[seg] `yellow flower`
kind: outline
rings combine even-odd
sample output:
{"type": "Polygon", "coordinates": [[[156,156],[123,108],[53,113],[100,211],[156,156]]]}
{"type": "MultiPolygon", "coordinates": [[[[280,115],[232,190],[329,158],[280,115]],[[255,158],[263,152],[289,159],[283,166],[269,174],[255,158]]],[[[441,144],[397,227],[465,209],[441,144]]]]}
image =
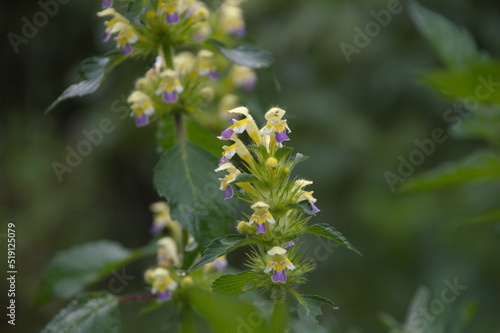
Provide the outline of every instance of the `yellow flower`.
{"type": "Polygon", "coordinates": [[[223,191],[224,199],[229,199],[233,197],[234,193],[233,189],[232,188],[231,183],[234,182],[241,172],[232,164],[230,163],[224,163],[214,171],[216,172],[225,171],[229,173],[223,178],[218,178],[221,182],[220,190],[223,191]]]}
{"type": "Polygon", "coordinates": [[[163,267],[170,267],[173,263],[176,267],[180,265],[180,263],[177,246],[176,242],[170,237],[164,237],[157,242],[158,248],[157,256],[158,264],[163,267]]]}
{"type": "Polygon", "coordinates": [[[161,267],[157,267],[151,274],[152,284],[151,292],[158,295],[158,301],[167,301],[171,299],[172,295],[171,291],[175,290],[178,286],[177,282],[172,279],[170,275],[169,271],[161,267]]]}
{"type": "Polygon", "coordinates": [[[221,13],[219,26],[222,31],[229,35],[233,35],[237,37],[241,37],[245,36],[246,32],[242,9],[239,7],[240,3],[232,1],[226,1],[221,7],[221,13]]]}
{"type": "Polygon", "coordinates": [[[213,52],[206,50],[200,50],[197,56],[196,66],[198,74],[202,76],[209,75],[213,80],[217,80],[218,79],[218,75],[215,71],[215,66],[213,62],[213,56],[214,56],[213,52]]]}
{"type": "Polygon", "coordinates": [[[267,232],[266,223],[267,222],[271,224],[275,224],[276,222],[273,217],[269,211],[270,206],[264,202],[259,201],[254,204],[251,207],[254,211],[249,221],[249,225],[251,225],[255,222],[257,225],[256,230],[256,234],[263,233],[267,232]]]}
{"type": "Polygon", "coordinates": [[[135,118],[136,126],[140,127],[149,124],[149,118],[155,111],[153,104],[150,97],[145,93],[139,90],[135,90],[127,99],[128,103],[131,104],[131,108],[134,114],[135,114],[135,118]]]}
{"type": "Polygon", "coordinates": [[[287,134],[287,131],[290,132],[290,130],[287,124],[287,121],[282,118],[286,112],[285,110],[276,107],[272,108],[266,113],[265,118],[267,121],[266,125],[260,131],[265,135],[270,135],[274,133],[275,140],[279,145],[283,141],[288,141],[290,140],[287,134]]]}
{"type": "Polygon", "coordinates": [[[285,269],[286,268],[290,270],[294,270],[296,268],[293,264],[285,255],[287,252],[287,250],[278,246],[275,246],[267,252],[268,255],[266,268],[263,272],[268,273],[272,270],[274,271],[272,277],[272,281],[278,283],[285,283],[287,278],[286,274],[285,269]]]}
{"type": "Polygon", "coordinates": [[[254,88],[257,78],[255,72],[251,68],[237,65],[233,65],[230,71],[229,76],[230,80],[235,86],[240,87],[248,91],[254,88]]]}
{"type": "Polygon", "coordinates": [[[132,44],[138,41],[139,37],[137,32],[126,18],[120,14],[113,8],[108,8],[96,14],[100,17],[113,16],[111,20],[105,22],[105,32],[103,38],[104,43],[109,40],[112,34],[117,34],[115,38],[118,47],[122,49],[124,55],[129,55],[133,51],[132,44]]]}
{"type": "Polygon", "coordinates": [[[169,103],[174,103],[178,101],[178,94],[183,93],[184,89],[179,80],[177,76],[177,72],[170,69],[168,69],[160,73],[161,80],[159,86],[160,87],[156,90],[156,94],[161,95],[164,102],[169,103]]]}

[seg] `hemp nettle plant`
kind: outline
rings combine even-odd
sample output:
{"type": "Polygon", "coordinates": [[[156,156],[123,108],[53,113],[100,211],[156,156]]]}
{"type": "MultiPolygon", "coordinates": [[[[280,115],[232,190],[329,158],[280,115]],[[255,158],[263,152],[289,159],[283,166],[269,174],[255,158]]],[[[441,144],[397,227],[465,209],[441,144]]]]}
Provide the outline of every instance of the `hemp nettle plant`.
{"type": "MultiPolygon", "coordinates": [[[[119,1],[104,0],[98,16],[104,19],[104,42],[116,42],[116,49],[105,55],[84,60],[80,72],[80,82],[67,88],[48,110],[67,98],[94,93],[114,68],[125,60],[147,59],[152,66],[136,83],[128,98],[132,117],[137,127],[156,126],[159,161],[154,170],[154,186],[164,201],[152,203],[152,242],[141,249],[129,250],[114,242],[103,241],[73,248],[57,255],[47,269],[37,299],[39,305],[54,296],[69,299],[82,292],[88,285],[117,271],[130,262],[156,254],[156,260],[145,272],[144,293],[115,297],[110,284],[109,291],[81,294],[47,325],[43,332],[118,332],[122,330],[118,307],[120,303],[132,301],[146,302],[144,312],[162,312],[162,329],[178,329],[183,332],[195,332],[201,317],[216,332],[240,332],[250,313],[260,318],[257,330],[263,332],[301,331],[316,321],[322,303],[335,307],[333,302],[321,296],[300,294],[298,286],[306,282],[306,274],[315,267],[301,249],[300,237],[307,233],[326,238],[359,253],[344,237],[329,224],[311,224],[308,219],[320,211],[310,188],[313,182],[293,174],[294,167],[307,158],[289,147],[290,133],[285,110],[274,106],[267,111],[260,126],[246,107],[243,92],[250,92],[258,81],[255,69],[272,67],[272,59],[268,53],[248,44],[239,45],[246,32],[240,0],[226,0],[213,9],[203,2],[188,0],[141,0],[119,1]],[[238,273],[227,266],[226,254],[247,245],[248,249],[247,270],[238,273]],[[270,297],[272,307],[258,307],[256,301],[270,297]],[[237,198],[249,207],[248,213],[238,211],[237,198]],[[262,291],[247,298],[235,297],[254,290],[262,291]],[[291,324],[298,319],[300,326],[291,324]],[[234,274],[223,274],[228,269],[234,274]]],[[[151,327],[149,331],[159,331],[159,327],[151,327]]]]}

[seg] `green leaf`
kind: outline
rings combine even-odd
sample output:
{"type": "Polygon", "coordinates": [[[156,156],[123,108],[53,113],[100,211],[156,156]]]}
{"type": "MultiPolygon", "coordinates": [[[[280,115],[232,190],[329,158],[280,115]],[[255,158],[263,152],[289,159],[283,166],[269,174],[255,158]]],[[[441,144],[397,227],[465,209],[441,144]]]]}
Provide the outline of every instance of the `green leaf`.
{"type": "Polygon", "coordinates": [[[81,296],[73,301],[53,318],[41,332],[42,333],[88,333],[99,332],[118,333],[122,331],[121,322],[118,309],[118,299],[110,294],[102,293],[89,293],[81,296]]]}
{"type": "Polygon", "coordinates": [[[83,61],[78,72],[79,78],[79,82],[70,86],[46,109],[45,114],[50,111],[61,102],[69,98],[85,96],[94,93],[103,83],[112,70],[126,58],[120,50],[114,50],[103,56],[97,56],[89,58],[83,61]]]}
{"type": "Polygon", "coordinates": [[[217,165],[216,157],[195,144],[188,142],[181,142],[163,154],[154,171],[154,184],[157,192],[169,202],[172,218],[178,220],[189,233],[203,246],[215,238],[228,233],[232,229],[235,219],[237,200],[224,200],[222,194],[219,190],[220,185],[216,173],[212,171],[217,165]]]}
{"type": "Polygon", "coordinates": [[[138,25],[139,26],[143,26],[141,19],[142,15],[146,12],[147,6],[149,2],[148,0],[131,0],[128,5],[126,16],[132,24],[138,25]]]}
{"type": "Polygon", "coordinates": [[[194,120],[188,118],[185,123],[186,136],[188,141],[193,143],[199,146],[220,159],[222,152],[222,147],[223,145],[219,139],[217,139],[216,134],[212,133],[206,128],[194,120]]]}
{"type": "Polygon", "coordinates": [[[72,248],[58,253],[49,264],[45,271],[35,302],[35,304],[40,305],[48,301],[55,295],[63,299],[68,299],[80,292],[87,286],[112,273],[117,269],[149,253],[154,253],[149,247],[132,251],[124,248],[120,244],[109,241],[100,241],[72,248]]]}
{"type": "MultiPolygon", "coordinates": [[[[188,290],[188,298],[190,303],[201,316],[203,316],[215,332],[223,332],[254,331],[264,333],[271,333],[268,328],[267,322],[263,317],[258,308],[250,303],[242,301],[237,298],[219,294],[212,294],[200,289],[192,288],[188,290]]],[[[275,333],[282,333],[280,332],[272,332],[275,333]]]]}
{"type": "Polygon", "coordinates": [[[315,235],[329,239],[336,242],[345,247],[355,252],[360,255],[362,255],[360,251],[359,251],[338,231],[333,227],[327,224],[315,224],[305,228],[304,232],[310,233],[315,235]]]}
{"type": "Polygon", "coordinates": [[[192,271],[208,263],[212,262],[219,257],[228,253],[242,246],[256,242],[257,241],[245,235],[237,234],[232,234],[220,239],[216,239],[209,244],[205,250],[201,259],[192,266],[188,271],[192,271]]]}
{"type": "Polygon", "coordinates": [[[156,133],[156,139],[157,149],[160,153],[164,153],[173,147],[177,142],[175,125],[174,118],[169,115],[160,118],[158,122],[156,133]]]}
{"type": "Polygon", "coordinates": [[[271,66],[274,61],[270,53],[266,51],[259,49],[254,46],[250,45],[243,45],[238,47],[234,49],[227,49],[224,44],[217,40],[213,39],[210,39],[205,42],[212,46],[213,46],[223,55],[228,59],[235,63],[239,65],[248,67],[253,68],[267,68],[271,66]]]}
{"type": "Polygon", "coordinates": [[[484,212],[468,217],[464,220],[465,225],[466,224],[475,225],[483,224],[496,223],[500,222],[500,209],[494,209],[484,212]]]}
{"type": "Polygon", "coordinates": [[[479,57],[476,44],[472,36],[465,28],[457,26],[444,17],[429,10],[423,7],[416,2],[409,3],[409,12],[410,16],[420,33],[429,41],[436,51],[443,62],[450,68],[459,69],[465,68],[469,62],[479,57]]]}
{"type": "Polygon", "coordinates": [[[500,131],[497,130],[500,128],[500,105],[487,106],[489,107],[484,106],[478,109],[473,116],[452,127],[452,132],[455,137],[464,138],[477,138],[492,142],[497,145],[500,145],[500,131]]]}
{"type": "Polygon", "coordinates": [[[492,152],[482,151],[469,156],[463,160],[455,162],[448,162],[418,177],[412,178],[402,185],[402,191],[416,191],[433,190],[458,185],[475,181],[485,181],[500,178],[500,157],[498,153],[492,152]]]}
{"type": "Polygon", "coordinates": [[[331,306],[335,309],[338,309],[332,301],[327,298],[321,296],[315,295],[303,295],[298,292],[290,286],[286,285],[287,289],[297,301],[293,307],[297,312],[301,320],[308,321],[312,321],[317,322],[316,319],[317,316],[322,314],[321,305],[325,304],[331,306]]]}
{"type": "Polygon", "coordinates": [[[441,93],[444,97],[453,99],[460,98],[466,98],[470,99],[474,102],[489,104],[500,103],[500,61],[492,60],[481,62],[471,63],[467,69],[462,71],[451,71],[445,70],[433,71],[422,75],[422,79],[441,93]]]}
{"type": "Polygon", "coordinates": [[[223,275],[216,279],[212,285],[213,292],[218,293],[222,293],[231,296],[237,296],[244,293],[252,290],[259,286],[254,283],[258,274],[254,271],[246,271],[236,274],[227,274],[223,275]]]}

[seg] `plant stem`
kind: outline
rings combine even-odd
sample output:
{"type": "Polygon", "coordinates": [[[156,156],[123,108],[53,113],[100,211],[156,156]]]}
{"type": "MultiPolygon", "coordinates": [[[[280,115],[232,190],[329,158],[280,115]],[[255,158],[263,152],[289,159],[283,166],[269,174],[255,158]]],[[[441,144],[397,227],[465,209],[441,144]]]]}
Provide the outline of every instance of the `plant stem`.
{"type": "Polygon", "coordinates": [[[183,138],[183,127],[182,118],[182,114],[177,112],[177,113],[174,114],[175,127],[177,136],[178,142],[182,142],[183,138]]]}
{"type": "Polygon", "coordinates": [[[187,305],[184,312],[184,315],[181,326],[181,333],[194,333],[195,331],[194,318],[192,308],[188,305],[187,305]]]}

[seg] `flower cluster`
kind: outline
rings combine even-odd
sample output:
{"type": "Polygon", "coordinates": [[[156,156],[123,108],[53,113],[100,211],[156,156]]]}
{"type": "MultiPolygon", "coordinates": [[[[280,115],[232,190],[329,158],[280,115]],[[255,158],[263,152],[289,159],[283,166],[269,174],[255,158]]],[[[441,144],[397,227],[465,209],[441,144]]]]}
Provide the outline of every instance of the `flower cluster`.
{"type": "Polygon", "coordinates": [[[289,258],[296,256],[295,250],[288,253],[287,249],[295,244],[294,241],[303,231],[308,218],[304,218],[305,213],[314,214],[319,212],[313,192],[304,190],[305,187],[311,185],[312,181],[292,177],[291,172],[295,165],[305,158],[300,154],[292,155],[290,148],[284,147],[284,142],[289,141],[290,130],[287,123],[284,110],[276,107],[272,108],[265,114],[266,124],[260,129],[246,107],[239,107],[228,111],[233,115],[237,115],[241,119],[233,119],[233,123],[221,133],[219,139],[233,142],[223,146],[223,152],[216,172],[226,172],[225,176],[219,179],[224,199],[229,199],[236,195],[251,204],[252,214],[245,220],[238,223],[237,230],[259,241],[259,244],[268,244],[268,250],[253,257],[251,266],[265,273],[272,274],[271,281],[275,283],[286,283],[288,270],[295,282],[300,281],[302,274],[311,267],[306,264],[296,273],[291,273],[296,267],[289,258]],[[244,144],[246,138],[251,142],[244,144]]]}
{"type": "Polygon", "coordinates": [[[151,229],[152,235],[159,235],[165,230],[169,232],[169,236],[161,237],[157,242],[157,251],[156,266],[149,269],[145,272],[144,277],[147,283],[151,284],[151,293],[156,294],[159,301],[169,301],[178,293],[194,284],[205,289],[209,289],[211,283],[215,278],[219,277],[226,267],[227,263],[225,256],[220,257],[210,264],[205,266],[202,270],[198,270],[188,274],[182,269],[184,265],[184,257],[186,249],[194,249],[197,245],[193,237],[188,234],[187,244],[184,244],[183,230],[179,222],[173,219],[170,215],[170,206],[165,202],[158,202],[151,205],[150,208],[153,214],[153,223],[151,229]]]}
{"type": "MultiPolygon", "coordinates": [[[[245,33],[245,24],[241,7],[242,0],[226,0],[217,11],[211,12],[203,2],[191,0],[159,0],[147,5],[148,10],[140,16],[141,24],[138,23],[138,18],[123,15],[113,8],[112,0],[104,0],[102,4],[104,10],[98,13],[98,17],[107,17],[103,41],[108,41],[114,36],[117,46],[125,56],[156,56],[156,61],[151,69],[143,77],[136,81],[135,87],[128,99],[136,125],[140,127],[149,124],[152,117],[157,118],[170,113],[199,113],[194,116],[202,119],[210,127],[211,116],[201,115],[199,111],[206,108],[214,98],[220,99],[218,110],[226,111],[238,104],[238,97],[233,94],[233,89],[238,88],[249,92],[255,85],[258,78],[252,68],[236,65],[230,66],[226,60],[216,60],[213,52],[201,48],[196,54],[185,51],[176,53],[177,49],[189,43],[193,45],[210,37],[224,40],[231,37],[242,37],[245,33]],[[225,80],[219,80],[220,72],[227,74],[225,80]]],[[[216,127],[225,120],[216,115],[216,127]]]]}

